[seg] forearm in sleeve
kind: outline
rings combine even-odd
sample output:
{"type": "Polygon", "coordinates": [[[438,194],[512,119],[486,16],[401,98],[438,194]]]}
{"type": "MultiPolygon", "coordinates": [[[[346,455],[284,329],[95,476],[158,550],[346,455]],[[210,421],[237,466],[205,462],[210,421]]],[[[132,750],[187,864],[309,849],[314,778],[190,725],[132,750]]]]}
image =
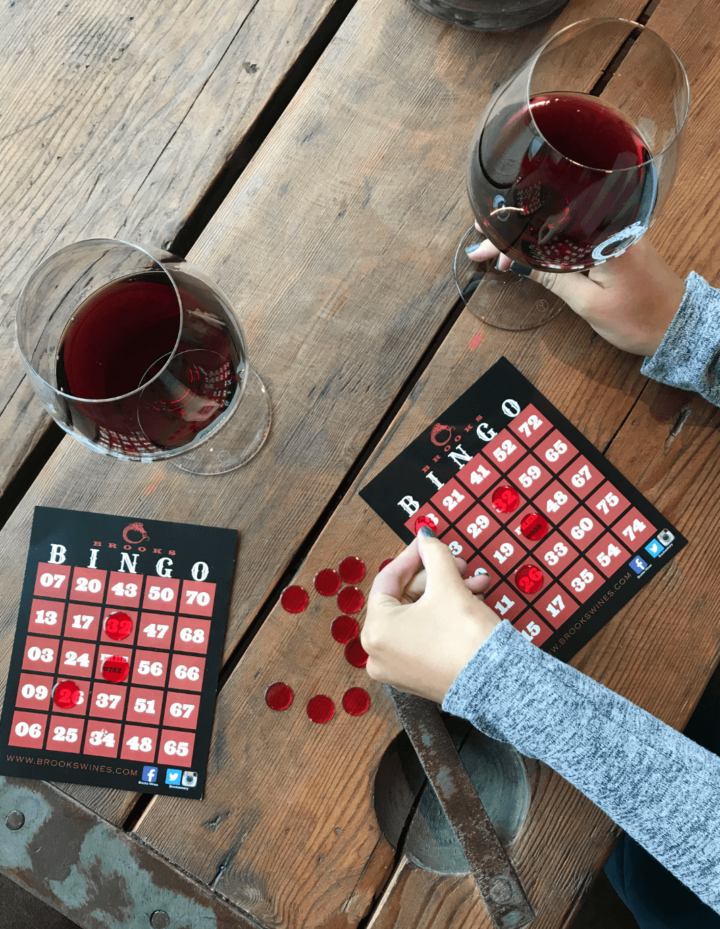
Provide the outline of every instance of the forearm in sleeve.
{"type": "Polygon", "coordinates": [[[522,754],[542,760],[580,790],[712,908],[720,913],[720,759],[629,701],[531,644],[505,620],[499,625],[457,677],[444,699],[443,709],[464,718],[490,736],[512,743],[522,754]]]}
{"type": "Polygon", "coordinates": [[[645,358],[641,369],[642,373],[664,384],[696,392],[715,405],[720,406],[720,290],[712,287],[701,277],[693,271],[686,280],[685,292],[681,304],[660,345],[654,355],[645,358]]]}

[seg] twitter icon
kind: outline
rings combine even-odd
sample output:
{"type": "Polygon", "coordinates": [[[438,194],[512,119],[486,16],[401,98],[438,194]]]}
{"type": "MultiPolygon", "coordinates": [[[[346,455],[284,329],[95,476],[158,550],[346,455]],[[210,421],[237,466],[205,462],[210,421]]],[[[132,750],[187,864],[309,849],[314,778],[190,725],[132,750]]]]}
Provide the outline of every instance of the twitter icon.
{"type": "Polygon", "coordinates": [[[169,768],[166,773],[165,782],[166,784],[179,786],[181,783],[182,771],[179,769],[175,769],[169,768]]]}

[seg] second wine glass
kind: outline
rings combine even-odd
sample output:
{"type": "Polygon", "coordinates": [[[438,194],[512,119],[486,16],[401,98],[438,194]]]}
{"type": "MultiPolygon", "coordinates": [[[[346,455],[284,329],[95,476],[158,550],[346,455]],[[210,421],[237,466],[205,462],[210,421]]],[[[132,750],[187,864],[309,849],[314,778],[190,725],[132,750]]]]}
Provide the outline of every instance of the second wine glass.
{"type": "MultiPolygon", "coordinates": [[[[679,159],[679,144],[689,105],[689,87],[683,65],[668,44],[649,28],[621,19],[595,19],[575,23],[553,36],[492,98],[478,124],[471,143],[467,178],[470,201],[482,234],[520,266],[561,273],[585,270],[620,255],[644,234],[661,207],[673,183],[679,159]]],[[[531,301],[502,301],[509,305],[487,322],[505,329],[531,329],[556,315],[560,307],[550,313],[547,301],[539,307],[531,301]]],[[[455,277],[462,294],[466,288],[456,270],[455,277]]],[[[463,246],[473,240],[469,229],[463,246]]]]}

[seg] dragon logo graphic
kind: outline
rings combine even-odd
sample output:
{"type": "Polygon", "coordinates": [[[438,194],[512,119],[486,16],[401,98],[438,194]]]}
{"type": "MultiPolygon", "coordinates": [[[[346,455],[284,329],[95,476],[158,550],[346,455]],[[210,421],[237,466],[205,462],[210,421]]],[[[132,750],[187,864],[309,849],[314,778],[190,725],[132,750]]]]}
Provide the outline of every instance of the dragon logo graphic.
{"type": "Polygon", "coordinates": [[[122,534],[126,543],[131,544],[138,544],[149,539],[142,523],[140,522],[135,522],[125,527],[122,534]],[[139,535],[139,538],[130,538],[131,533],[139,535]]]}

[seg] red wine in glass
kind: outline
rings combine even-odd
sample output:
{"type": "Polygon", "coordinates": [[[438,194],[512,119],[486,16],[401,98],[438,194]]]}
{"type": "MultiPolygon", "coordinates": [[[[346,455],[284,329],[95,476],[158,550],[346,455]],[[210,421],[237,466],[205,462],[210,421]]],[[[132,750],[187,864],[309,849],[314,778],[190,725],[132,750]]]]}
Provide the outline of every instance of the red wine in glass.
{"type": "Polygon", "coordinates": [[[185,272],[173,272],[183,307],[181,327],[177,294],[166,273],[150,271],[116,280],[96,292],[78,307],[62,333],[57,354],[57,386],[62,393],[82,399],[75,402],[74,427],[96,445],[133,457],[182,448],[193,442],[230,408],[240,389],[239,374],[243,368],[242,347],[220,299],[203,283],[185,272]],[[90,400],[108,400],[104,403],[82,402],[90,400]]]}
{"type": "Polygon", "coordinates": [[[257,373],[249,367],[245,337],[227,296],[200,268],[164,250],[150,249],[120,240],[99,238],[73,243],[48,256],[32,272],[23,288],[16,314],[17,342],[33,387],[55,421],[67,433],[91,449],[119,459],[149,462],[172,458],[179,469],[195,475],[225,475],[253,459],[268,438],[273,412],[265,385],[257,373]]]}
{"type": "Polygon", "coordinates": [[[589,94],[574,93],[536,93],[526,105],[500,108],[484,128],[470,166],[469,179],[470,198],[486,235],[504,252],[525,265],[558,271],[579,270],[595,265],[623,251],[646,231],[657,199],[657,177],[652,157],[638,129],[616,108],[589,94]]]}

